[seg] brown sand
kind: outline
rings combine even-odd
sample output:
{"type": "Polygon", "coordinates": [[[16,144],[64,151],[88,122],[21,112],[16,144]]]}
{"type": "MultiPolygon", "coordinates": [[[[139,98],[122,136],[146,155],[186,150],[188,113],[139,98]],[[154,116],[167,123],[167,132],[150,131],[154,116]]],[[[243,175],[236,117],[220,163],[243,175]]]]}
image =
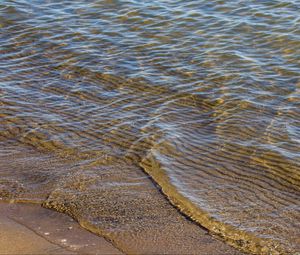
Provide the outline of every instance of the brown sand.
{"type": "MultiPolygon", "coordinates": [[[[30,204],[14,204],[0,203],[0,254],[123,254],[109,242],[103,238],[95,235],[81,228],[78,223],[68,216],[54,211],[43,208],[38,205],[30,204]]],[[[241,254],[221,242],[216,240],[203,231],[203,235],[199,237],[201,241],[199,245],[203,247],[202,251],[195,252],[198,254],[241,254]]]]}
{"type": "Polygon", "coordinates": [[[27,201],[21,198],[27,198],[37,205],[27,204],[14,204],[0,203],[0,254],[121,254],[120,250],[124,251],[129,254],[184,254],[235,255],[243,253],[209,235],[207,231],[180,214],[167,200],[140,169],[136,169],[128,165],[117,167],[112,169],[90,168],[84,171],[73,166],[72,174],[68,174],[69,165],[63,161],[37,152],[19,145],[15,147],[3,146],[0,152],[0,172],[4,187],[1,194],[6,201],[27,201]],[[49,205],[58,210],[62,207],[64,212],[81,216],[77,218],[82,225],[96,232],[100,229],[99,236],[103,235],[113,241],[114,245],[102,237],[97,236],[82,228],[72,219],[66,215],[43,208],[39,204],[48,199],[44,205],[49,205]],[[88,178],[81,179],[83,173],[89,173],[88,178]],[[86,225],[87,222],[94,222],[95,226],[86,225]],[[67,201],[72,201],[68,207],[64,207],[67,201]],[[49,177],[57,175],[59,180],[49,177]],[[87,184],[93,179],[92,186],[87,184]],[[42,181],[44,177],[48,182],[42,181]]]}
{"type": "Polygon", "coordinates": [[[104,238],[95,235],[83,229],[72,219],[66,215],[50,210],[43,208],[38,205],[24,204],[12,204],[0,203],[0,254],[123,254],[104,238]]]}

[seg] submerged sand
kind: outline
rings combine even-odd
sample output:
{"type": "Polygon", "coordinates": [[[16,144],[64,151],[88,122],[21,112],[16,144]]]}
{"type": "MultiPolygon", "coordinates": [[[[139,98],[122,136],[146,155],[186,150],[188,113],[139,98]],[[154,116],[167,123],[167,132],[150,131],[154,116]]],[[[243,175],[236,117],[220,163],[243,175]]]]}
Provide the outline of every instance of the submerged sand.
{"type": "Polygon", "coordinates": [[[240,254],[242,253],[221,241],[209,235],[208,231],[184,216],[174,207],[167,200],[143,172],[130,166],[107,169],[92,168],[84,169],[74,166],[71,173],[66,173],[70,166],[68,162],[49,155],[44,155],[25,146],[3,146],[0,152],[0,172],[3,182],[0,191],[2,199],[0,206],[0,254],[111,254],[118,254],[122,252],[128,254],[195,254],[226,255],[240,254]],[[40,182],[40,176],[55,176],[59,176],[52,182],[40,182]],[[43,208],[41,204],[57,210],[63,213],[43,208]],[[3,203],[7,202],[26,201],[29,203],[3,203]],[[84,174],[88,174],[84,179],[80,178],[84,174]],[[74,220],[65,214],[72,216],[74,220]],[[85,230],[82,226],[90,231],[85,230]]]}
{"type": "Polygon", "coordinates": [[[208,231],[182,215],[176,208],[172,206],[143,172],[130,166],[107,169],[92,168],[84,169],[74,166],[71,174],[65,172],[70,168],[69,163],[51,156],[45,156],[41,153],[19,146],[3,146],[0,152],[0,174],[9,184],[3,183],[1,195],[3,199],[0,205],[0,254],[53,254],[66,253],[87,254],[117,254],[121,252],[128,254],[234,254],[242,254],[223,242],[209,235],[208,231]],[[58,174],[53,183],[43,181],[41,185],[36,185],[36,178],[58,174]],[[26,201],[30,203],[7,204],[3,201],[26,201]],[[41,207],[41,204],[65,213],[61,213],[41,207]],[[66,214],[75,218],[81,225],[76,222],[66,214]],[[80,178],[84,174],[88,174],[85,179],[80,178]],[[80,225],[95,233],[84,230],[80,225]]]}

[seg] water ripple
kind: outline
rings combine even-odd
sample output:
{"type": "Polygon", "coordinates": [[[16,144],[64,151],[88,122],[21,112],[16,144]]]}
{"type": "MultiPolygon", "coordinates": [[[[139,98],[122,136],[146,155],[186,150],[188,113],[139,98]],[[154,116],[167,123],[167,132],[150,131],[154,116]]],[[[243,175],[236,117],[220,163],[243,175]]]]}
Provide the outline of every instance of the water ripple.
{"type": "MultiPolygon", "coordinates": [[[[3,145],[27,145],[43,155],[53,154],[85,169],[78,178],[84,180],[84,191],[76,186],[78,181],[72,174],[72,167],[63,171],[51,168],[51,173],[35,174],[34,181],[24,177],[21,184],[16,184],[13,176],[1,183],[0,196],[33,200],[47,189],[50,193],[47,206],[58,207],[79,219],[86,215],[95,215],[100,209],[96,202],[96,185],[93,181],[99,174],[89,169],[96,166],[105,166],[112,173],[118,168],[142,167],[161,188],[170,201],[191,218],[236,247],[253,253],[268,254],[299,252],[300,136],[300,76],[300,35],[299,2],[290,0],[266,1],[133,1],[95,0],[83,1],[3,0],[0,5],[0,99],[1,115],[0,140],[3,145]],[[75,207],[66,202],[76,194],[82,196],[75,207]],[[61,190],[59,185],[68,187],[68,191],[61,190]],[[54,180],[51,175],[61,177],[54,180]]],[[[110,228],[118,228],[108,220],[102,223],[110,228]]],[[[100,227],[95,217],[87,224],[100,227]]]]}

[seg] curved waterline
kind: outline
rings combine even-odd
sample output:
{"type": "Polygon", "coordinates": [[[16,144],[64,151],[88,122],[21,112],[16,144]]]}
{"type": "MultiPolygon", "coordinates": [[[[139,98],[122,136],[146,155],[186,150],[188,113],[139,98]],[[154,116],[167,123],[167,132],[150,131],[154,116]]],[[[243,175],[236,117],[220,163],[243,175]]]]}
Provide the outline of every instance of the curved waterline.
{"type": "Polygon", "coordinates": [[[128,247],[124,240],[136,240],[129,228],[135,228],[136,233],[163,225],[164,216],[170,223],[179,220],[174,211],[167,216],[167,202],[156,194],[145,180],[152,177],[173,205],[189,217],[235,247],[257,254],[295,253],[299,250],[300,140],[300,89],[299,4],[294,1],[210,1],[156,1],[152,2],[124,1],[39,1],[5,0],[0,3],[0,122],[0,140],[3,157],[12,158],[10,164],[4,163],[1,171],[0,198],[41,203],[71,215],[79,221],[122,243],[126,251],[136,251],[138,242],[132,241],[128,247]],[[141,166],[149,176],[142,173],[141,166]]]}

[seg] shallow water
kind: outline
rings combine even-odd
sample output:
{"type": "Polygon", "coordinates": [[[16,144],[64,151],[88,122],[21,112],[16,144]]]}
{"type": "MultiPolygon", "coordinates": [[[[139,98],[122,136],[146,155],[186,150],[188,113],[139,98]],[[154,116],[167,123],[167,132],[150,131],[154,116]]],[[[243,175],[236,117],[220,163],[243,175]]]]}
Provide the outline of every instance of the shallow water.
{"type": "MultiPolygon", "coordinates": [[[[30,201],[42,200],[47,195],[45,205],[66,212],[79,219],[84,216],[86,224],[94,229],[105,223],[96,221],[94,216],[102,207],[97,199],[109,185],[118,190],[106,195],[110,200],[124,192],[130,197],[139,196],[142,176],[146,173],[156,182],[170,201],[189,217],[236,247],[255,253],[292,253],[300,250],[300,166],[300,34],[299,1],[82,1],[4,1],[0,5],[0,70],[1,116],[0,137],[3,157],[13,157],[19,152],[17,148],[30,147],[39,154],[33,161],[47,162],[50,154],[63,161],[59,167],[44,167],[38,171],[24,163],[31,173],[1,171],[0,197],[30,201]],[[106,179],[107,175],[116,177],[106,179]]],[[[127,213],[114,210],[119,220],[127,213]]],[[[155,224],[149,216],[149,226],[155,224]]],[[[151,211],[152,206],[148,204],[146,209],[151,211]]],[[[127,211],[131,204],[127,201],[127,211]]]]}

